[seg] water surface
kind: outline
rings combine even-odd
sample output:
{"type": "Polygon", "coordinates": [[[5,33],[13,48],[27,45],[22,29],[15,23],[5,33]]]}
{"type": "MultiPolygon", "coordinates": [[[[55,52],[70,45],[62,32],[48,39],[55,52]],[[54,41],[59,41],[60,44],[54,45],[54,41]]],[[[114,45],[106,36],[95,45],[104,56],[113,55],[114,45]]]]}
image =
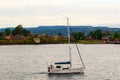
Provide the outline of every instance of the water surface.
{"type": "MultiPolygon", "coordinates": [[[[68,45],[66,44],[56,44],[52,45],[52,44],[50,45],[14,45],[0,46],[0,80],[120,80],[120,45],[108,44],[97,44],[91,45],[93,44],[88,45],[78,44],[79,48],[85,64],[86,65],[85,74],[83,75],[78,74],[56,75],[49,75],[44,73],[47,72],[47,67],[48,65],[58,61],[68,61],[69,58],[68,53],[68,45]]],[[[73,67],[78,67],[81,65],[80,62],[79,57],[77,53],[76,49],[74,45],[72,45],[72,55],[73,67]]]]}

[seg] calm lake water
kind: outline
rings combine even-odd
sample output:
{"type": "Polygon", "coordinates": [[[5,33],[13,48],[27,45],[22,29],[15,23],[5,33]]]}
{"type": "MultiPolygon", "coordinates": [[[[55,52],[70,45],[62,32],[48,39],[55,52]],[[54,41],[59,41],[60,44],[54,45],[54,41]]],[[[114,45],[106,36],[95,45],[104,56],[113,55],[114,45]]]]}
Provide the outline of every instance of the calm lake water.
{"type": "MultiPolygon", "coordinates": [[[[55,62],[62,61],[68,61],[69,57],[68,56],[68,45],[66,44],[56,44],[52,45],[14,45],[0,46],[0,80],[120,80],[120,45],[108,44],[97,44],[91,45],[93,44],[87,45],[80,44],[78,45],[86,67],[84,74],[85,75],[76,74],[52,75],[50,76],[47,74],[44,73],[47,72],[47,66],[55,62]]],[[[73,67],[78,67],[81,65],[80,62],[76,49],[74,45],[72,45],[72,55],[73,67]]]]}

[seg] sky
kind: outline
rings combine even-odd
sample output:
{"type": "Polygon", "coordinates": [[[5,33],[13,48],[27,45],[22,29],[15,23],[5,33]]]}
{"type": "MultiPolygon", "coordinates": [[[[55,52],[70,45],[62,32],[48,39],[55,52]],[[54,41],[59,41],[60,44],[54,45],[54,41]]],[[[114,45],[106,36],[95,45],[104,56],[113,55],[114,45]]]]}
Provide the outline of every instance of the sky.
{"type": "Polygon", "coordinates": [[[0,27],[14,27],[20,24],[24,25],[24,27],[35,27],[41,25],[66,25],[66,17],[69,17],[70,21],[70,25],[84,25],[101,26],[120,27],[120,0],[0,0],[0,27]]]}

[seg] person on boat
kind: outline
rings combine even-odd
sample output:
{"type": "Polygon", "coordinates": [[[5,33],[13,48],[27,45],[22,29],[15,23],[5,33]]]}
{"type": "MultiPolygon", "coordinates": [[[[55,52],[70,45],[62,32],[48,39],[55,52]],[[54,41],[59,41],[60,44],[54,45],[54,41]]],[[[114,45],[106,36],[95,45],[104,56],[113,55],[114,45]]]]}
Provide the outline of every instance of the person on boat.
{"type": "Polygon", "coordinates": [[[55,66],[52,65],[48,66],[48,72],[50,72],[54,67],[55,66]]]}

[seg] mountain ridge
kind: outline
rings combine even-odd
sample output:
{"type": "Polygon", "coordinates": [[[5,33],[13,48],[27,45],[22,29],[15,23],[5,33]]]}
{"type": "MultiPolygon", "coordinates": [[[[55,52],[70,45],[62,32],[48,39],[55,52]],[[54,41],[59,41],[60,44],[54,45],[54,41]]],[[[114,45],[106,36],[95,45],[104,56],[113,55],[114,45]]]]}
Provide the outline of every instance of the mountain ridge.
{"type": "MultiPolygon", "coordinates": [[[[33,33],[34,34],[44,34],[55,35],[59,33],[60,33],[64,36],[67,36],[67,26],[59,26],[55,25],[57,26],[39,26],[35,27],[25,28],[26,29],[33,33]]],[[[111,28],[107,26],[70,26],[70,28],[71,28],[73,32],[85,32],[83,33],[87,34],[91,31],[96,31],[94,30],[101,29],[104,33],[106,31],[110,31],[112,33],[116,31],[119,31],[120,33],[120,28],[111,28]]],[[[5,30],[7,28],[1,28],[0,31],[1,32],[5,30]]],[[[11,30],[12,30],[15,28],[11,27],[7,27],[11,30]]]]}

